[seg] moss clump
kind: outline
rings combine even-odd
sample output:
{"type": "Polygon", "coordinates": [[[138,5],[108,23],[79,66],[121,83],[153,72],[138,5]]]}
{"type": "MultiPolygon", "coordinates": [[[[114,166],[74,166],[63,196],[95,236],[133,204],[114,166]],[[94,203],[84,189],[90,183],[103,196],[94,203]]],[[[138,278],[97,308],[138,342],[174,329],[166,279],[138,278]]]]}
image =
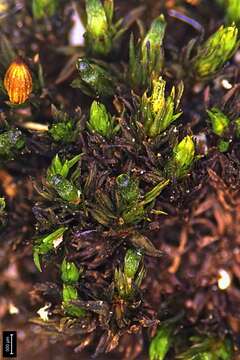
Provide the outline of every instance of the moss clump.
{"type": "Polygon", "coordinates": [[[0,227],[1,233],[0,272],[4,301],[0,313],[5,327],[9,328],[9,312],[15,312],[11,328],[17,329],[24,322],[29,330],[29,320],[38,327],[32,348],[36,348],[45,336],[66,350],[70,344],[71,351],[82,352],[85,359],[111,352],[110,358],[159,360],[188,359],[231,360],[237,351],[240,323],[236,315],[240,307],[239,292],[239,189],[240,158],[239,145],[240,131],[238,50],[239,38],[237,16],[233,16],[235,2],[181,1],[137,1],[89,0],[72,3],[68,1],[30,0],[9,8],[11,16],[6,13],[6,6],[0,9],[0,21],[4,26],[0,36],[0,195],[0,227]],[[23,58],[28,77],[28,85],[21,75],[8,77],[10,90],[18,94],[21,104],[13,104],[4,87],[5,74],[18,55],[23,58]],[[79,18],[85,30],[82,43],[73,46],[81,37],[80,30],[75,33],[79,18]],[[18,317],[16,308],[25,310],[18,317]],[[226,15],[221,12],[221,5],[227,9],[226,15]],[[26,87],[32,83],[31,94],[26,87]],[[19,298],[19,287],[24,295],[19,298]]]}

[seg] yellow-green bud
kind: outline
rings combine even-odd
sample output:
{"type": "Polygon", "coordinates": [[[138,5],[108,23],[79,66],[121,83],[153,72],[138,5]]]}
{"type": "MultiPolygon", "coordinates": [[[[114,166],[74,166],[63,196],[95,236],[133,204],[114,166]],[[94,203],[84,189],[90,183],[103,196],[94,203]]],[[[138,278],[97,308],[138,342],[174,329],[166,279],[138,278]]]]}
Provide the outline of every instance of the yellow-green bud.
{"type": "Polygon", "coordinates": [[[190,168],[194,160],[195,152],[195,146],[191,136],[185,136],[182,141],[175,146],[173,150],[173,154],[171,159],[167,165],[165,170],[168,177],[172,177],[179,178],[186,175],[190,168]]]}
{"type": "Polygon", "coordinates": [[[90,114],[89,121],[87,124],[89,128],[92,132],[95,132],[107,138],[109,138],[113,135],[114,127],[113,120],[111,116],[108,112],[104,104],[100,103],[101,102],[94,101],[91,106],[90,110],[90,114]]]}
{"type": "Polygon", "coordinates": [[[204,78],[213,76],[216,72],[220,70],[223,66],[233,55],[237,50],[239,46],[238,35],[238,28],[234,25],[226,27],[222,26],[201,46],[200,45],[199,51],[193,61],[193,66],[195,74],[200,78],[204,78]]]}
{"type": "Polygon", "coordinates": [[[162,132],[167,129],[167,127],[179,117],[181,116],[182,112],[178,112],[180,100],[183,92],[183,85],[182,81],[178,86],[177,89],[173,86],[171,90],[170,95],[166,97],[165,90],[166,85],[166,81],[161,77],[157,80],[153,80],[153,88],[150,97],[148,97],[146,91],[142,97],[141,106],[141,111],[144,123],[144,127],[146,132],[149,137],[154,137],[158,135],[162,132]]]}
{"type": "Polygon", "coordinates": [[[221,136],[225,133],[228,128],[230,122],[227,116],[217,108],[212,108],[212,109],[207,111],[208,114],[211,121],[213,131],[216,135],[221,136]]]}
{"type": "Polygon", "coordinates": [[[77,282],[79,278],[80,274],[80,272],[76,266],[73,262],[67,262],[66,259],[64,259],[61,266],[61,278],[64,283],[69,284],[73,284],[77,282]]]}
{"type": "Polygon", "coordinates": [[[107,55],[111,51],[112,45],[112,38],[111,27],[109,23],[108,24],[108,19],[106,11],[103,5],[100,0],[86,0],[87,25],[86,30],[85,36],[87,48],[90,53],[103,55],[107,55]]]}
{"type": "Polygon", "coordinates": [[[105,12],[104,8],[100,0],[86,0],[87,23],[87,31],[91,32],[92,35],[97,37],[101,36],[104,36],[108,28],[107,18],[105,12]]]}
{"type": "Polygon", "coordinates": [[[195,146],[191,136],[187,136],[177,145],[176,146],[173,151],[173,157],[175,161],[179,164],[181,168],[189,168],[193,161],[195,153],[195,146]]]}

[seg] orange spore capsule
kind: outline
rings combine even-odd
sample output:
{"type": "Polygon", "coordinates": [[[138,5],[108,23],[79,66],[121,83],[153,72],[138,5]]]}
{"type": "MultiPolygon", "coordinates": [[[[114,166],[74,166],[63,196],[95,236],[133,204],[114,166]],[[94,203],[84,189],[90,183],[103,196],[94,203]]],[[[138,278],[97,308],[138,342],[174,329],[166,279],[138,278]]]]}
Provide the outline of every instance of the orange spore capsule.
{"type": "Polygon", "coordinates": [[[25,102],[29,97],[32,90],[32,77],[30,71],[28,67],[21,58],[17,58],[11,63],[6,72],[4,79],[4,86],[8,94],[11,103],[16,104],[21,104],[25,102]]]}

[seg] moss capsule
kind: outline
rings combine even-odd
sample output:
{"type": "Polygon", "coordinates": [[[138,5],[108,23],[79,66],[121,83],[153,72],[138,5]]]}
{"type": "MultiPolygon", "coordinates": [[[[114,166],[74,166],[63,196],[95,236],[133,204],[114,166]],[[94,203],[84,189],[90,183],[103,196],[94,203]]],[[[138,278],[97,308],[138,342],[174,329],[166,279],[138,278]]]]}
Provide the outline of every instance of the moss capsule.
{"type": "Polygon", "coordinates": [[[32,90],[32,77],[29,69],[27,65],[23,62],[21,58],[17,58],[11,63],[6,72],[4,79],[4,86],[8,94],[11,103],[16,104],[22,104],[28,99],[30,94],[32,90]]]}

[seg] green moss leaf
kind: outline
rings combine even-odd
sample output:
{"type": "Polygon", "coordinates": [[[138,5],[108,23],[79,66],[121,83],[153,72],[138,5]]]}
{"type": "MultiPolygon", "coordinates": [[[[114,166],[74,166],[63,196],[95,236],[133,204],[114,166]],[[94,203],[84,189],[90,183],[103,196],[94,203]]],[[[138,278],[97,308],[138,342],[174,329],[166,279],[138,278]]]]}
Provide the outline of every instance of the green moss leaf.
{"type": "Polygon", "coordinates": [[[149,351],[149,356],[150,360],[164,360],[166,356],[167,352],[168,352],[173,340],[173,334],[172,336],[173,331],[173,327],[168,325],[163,325],[159,327],[159,328],[156,335],[152,340],[150,344],[149,351]]]}
{"type": "Polygon", "coordinates": [[[124,260],[124,273],[127,278],[134,279],[135,275],[138,270],[140,262],[142,258],[142,254],[139,252],[135,250],[131,249],[129,249],[126,254],[124,260]]]}
{"type": "Polygon", "coordinates": [[[60,227],[60,228],[49,234],[45,235],[41,237],[36,240],[34,245],[33,252],[34,262],[37,268],[41,271],[40,259],[39,255],[43,255],[46,254],[51,251],[61,243],[64,234],[67,229],[66,227],[60,227]]]}

